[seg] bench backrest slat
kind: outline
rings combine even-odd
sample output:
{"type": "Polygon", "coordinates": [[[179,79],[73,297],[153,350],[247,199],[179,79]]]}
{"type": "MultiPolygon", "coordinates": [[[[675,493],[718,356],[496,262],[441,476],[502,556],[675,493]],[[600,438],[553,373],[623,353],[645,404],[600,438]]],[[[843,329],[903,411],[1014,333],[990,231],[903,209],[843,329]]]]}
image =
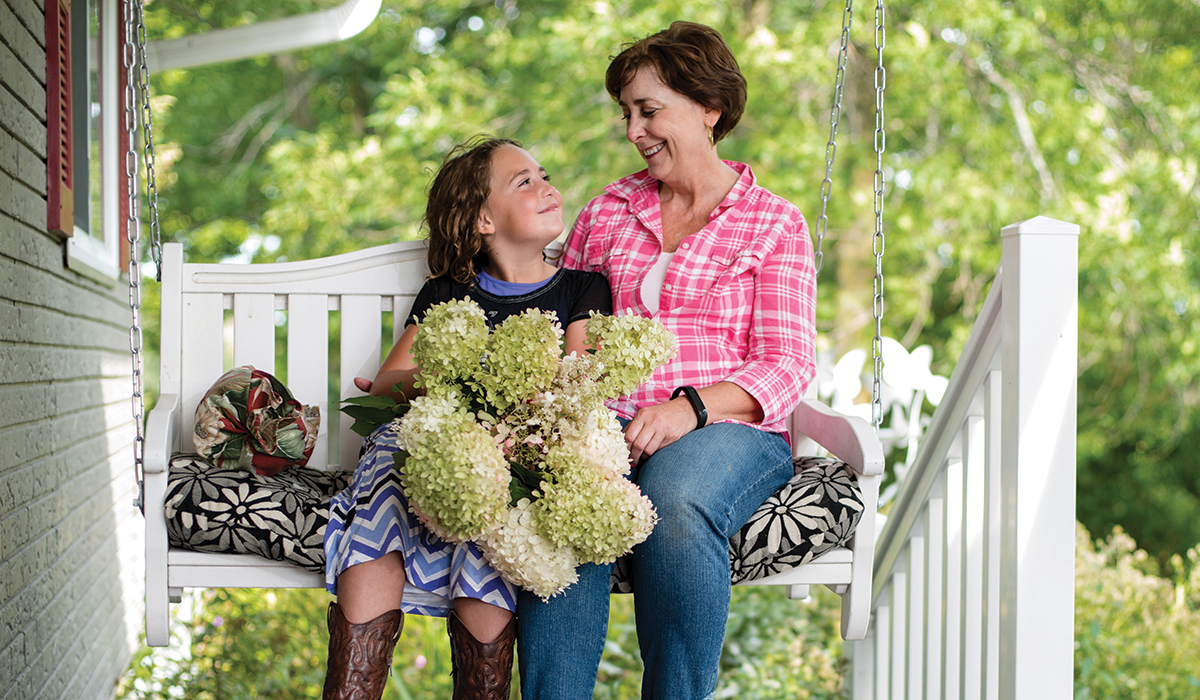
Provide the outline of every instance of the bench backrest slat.
{"type": "MultiPolygon", "coordinates": [[[[330,428],[328,391],[329,343],[315,342],[289,342],[287,348],[287,384],[296,396],[316,397],[314,401],[302,402],[318,406],[322,423],[318,431],[318,438],[309,466],[324,470],[327,466],[328,432],[330,428]]],[[[289,294],[287,298],[289,328],[305,328],[314,338],[329,338],[329,296],[318,294],[289,294]]]]}
{"type": "Polygon", "coordinates": [[[233,295],[233,366],[252,365],[261,370],[275,374],[275,326],[274,322],[275,308],[275,298],[273,294],[265,293],[238,293],[233,295]]]}
{"type": "MultiPolygon", "coordinates": [[[[382,317],[380,297],[354,294],[341,296],[341,362],[339,384],[339,397],[361,394],[353,385],[353,379],[358,376],[373,378],[380,367],[382,347],[381,337],[382,317]]],[[[350,421],[342,421],[340,433],[340,464],[352,465],[357,463],[359,439],[349,428],[350,421]]]]}
{"type": "Polygon", "coordinates": [[[251,265],[229,264],[182,264],[182,249],[176,244],[167,244],[164,251],[163,330],[181,328],[179,347],[163,342],[160,392],[181,395],[180,451],[192,451],[192,428],[196,406],[213,382],[232,367],[249,364],[280,376],[300,402],[321,407],[321,426],[310,466],[354,465],[362,438],[349,431],[349,424],[330,401],[331,387],[339,398],[362,394],[353,385],[354,376],[373,377],[380,364],[382,351],[398,337],[415,295],[427,277],[425,243],[421,241],[391,244],[316,260],[251,265]],[[278,333],[287,337],[286,371],[275,371],[275,342],[278,333]],[[392,338],[382,338],[384,311],[394,311],[392,338]],[[340,349],[340,367],[331,365],[330,342],[340,349]],[[276,310],[285,310],[286,325],[276,328],[276,310]],[[340,311],[340,323],[330,323],[332,310],[340,311]],[[328,452],[334,443],[340,444],[336,455],[328,452]],[[225,309],[231,310],[232,323],[227,323],[225,309]],[[226,360],[228,342],[233,350],[226,360]]]}

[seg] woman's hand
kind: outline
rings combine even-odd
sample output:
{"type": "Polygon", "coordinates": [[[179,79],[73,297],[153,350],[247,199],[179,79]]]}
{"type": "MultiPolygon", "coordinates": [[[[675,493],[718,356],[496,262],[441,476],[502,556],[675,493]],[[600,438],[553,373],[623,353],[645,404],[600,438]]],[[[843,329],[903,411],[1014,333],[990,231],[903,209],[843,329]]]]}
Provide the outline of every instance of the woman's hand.
{"type": "MultiPolygon", "coordinates": [[[[637,412],[624,431],[626,443],[629,447],[633,464],[678,440],[693,430],[698,429],[696,413],[686,397],[682,396],[667,402],[642,408],[637,412]]],[[[764,419],[760,402],[739,386],[726,380],[707,387],[696,389],[707,411],[707,425],[723,420],[735,420],[747,423],[759,423],[764,419]]]]}
{"type": "Polygon", "coordinates": [[[645,407],[639,410],[624,430],[625,440],[630,449],[631,461],[635,465],[644,457],[650,456],[658,450],[671,444],[696,428],[696,415],[686,398],[681,397],[667,402],[645,407]]]}

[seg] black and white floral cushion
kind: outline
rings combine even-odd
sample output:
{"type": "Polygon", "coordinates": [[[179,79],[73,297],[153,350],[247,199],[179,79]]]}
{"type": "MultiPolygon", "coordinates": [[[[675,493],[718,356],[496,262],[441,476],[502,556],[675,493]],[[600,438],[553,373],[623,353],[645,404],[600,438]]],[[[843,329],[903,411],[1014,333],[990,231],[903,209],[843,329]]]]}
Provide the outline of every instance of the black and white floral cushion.
{"type": "Polygon", "coordinates": [[[269,559],[288,562],[312,571],[323,572],[325,563],[323,542],[331,496],[346,487],[353,474],[349,472],[327,472],[294,465],[271,476],[262,476],[242,469],[215,467],[198,455],[176,455],[170,463],[165,505],[169,543],[173,546],[205,552],[255,554],[269,559]]]}
{"type": "MultiPolygon", "coordinates": [[[[243,470],[216,468],[196,455],[176,455],[170,466],[166,504],[170,545],[199,551],[253,554],[294,564],[313,571],[324,571],[323,541],[330,498],[348,484],[353,474],[346,472],[328,473],[304,467],[290,467],[269,478],[243,470]]],[[[749,521],[730,541],[731,582],[735,584],[794,568],[848,542],[863,511],[862,497],[853,473],[839,460],[809,457],[795,461],[795,476],[755,512],[749,521]]],[[[613,592],[631,592],[626,559],[619,559],[613,575],[613,592]]]]}

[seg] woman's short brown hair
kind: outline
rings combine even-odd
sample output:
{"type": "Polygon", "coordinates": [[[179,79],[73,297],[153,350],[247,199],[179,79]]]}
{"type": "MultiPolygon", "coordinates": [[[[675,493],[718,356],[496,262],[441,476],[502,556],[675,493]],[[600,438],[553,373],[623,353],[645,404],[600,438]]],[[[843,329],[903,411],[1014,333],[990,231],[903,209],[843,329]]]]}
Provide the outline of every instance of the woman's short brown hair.
{"type": "Polygon", "coordinates": [[[626,44],[618,55],[612,59],[606,73],[606,89],[613,98],[619,101],[622,90],[632,80],[639,69],[652,65],[666,86],[707,108],[719,110],[722,115],[712,130],[714,143],[732,131],[743,115],[746,99],[746,82],[730,49],[719,33],[710,27],[692,22],[676,21],[668,28],[634,43],[626,44]]]}
{"type": "Polygon", "coordinates": [[[506,145],[520,147],[519,143],[510,139],[480,136],[456,146],[448,153],[431,183],[423,221],[429,232],[427,260],[431,277],[447,276],[459,283],[470,284],[476,282],[476,275],[488,263],[488,254],[479,229],[480,213],[490,193],[492,156],[499,147],[506,145]]]}

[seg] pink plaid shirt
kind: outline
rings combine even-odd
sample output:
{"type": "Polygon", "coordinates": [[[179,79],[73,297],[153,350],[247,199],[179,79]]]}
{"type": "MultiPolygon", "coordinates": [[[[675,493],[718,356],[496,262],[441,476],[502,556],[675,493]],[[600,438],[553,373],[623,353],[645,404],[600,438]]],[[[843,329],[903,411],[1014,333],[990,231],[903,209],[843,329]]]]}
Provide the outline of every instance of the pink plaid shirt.
{"type": "MultiPolygon", "coordinates": [[[[742,387],[760,403],[765,417],[756,428],[772,432],[786,432],[786,418],[800,400],[815,371],[815,317],[816,285],[811,242],[804,217],[794,205],[758,186],[749,165],[726,162],[740,174],[737,184],[711,215],[708,226],[682,241],[666,272],[657,317],[679,340],[679,354],[632,394],[609,404],[622,417],[631,418],[638,408],[668,401],[674,388],[684,385],[704,387],[726,380],[742,387]]],[[[581,212],[565,244],[564,267],[603,272],[612,286],[615,312],[652,316],[641,297],[642,281],[662,252],[662,231],[657,182],[644,170],[611,184],[581,212]]]]}

